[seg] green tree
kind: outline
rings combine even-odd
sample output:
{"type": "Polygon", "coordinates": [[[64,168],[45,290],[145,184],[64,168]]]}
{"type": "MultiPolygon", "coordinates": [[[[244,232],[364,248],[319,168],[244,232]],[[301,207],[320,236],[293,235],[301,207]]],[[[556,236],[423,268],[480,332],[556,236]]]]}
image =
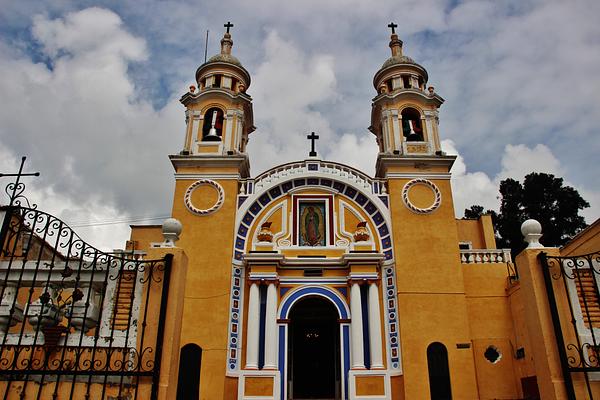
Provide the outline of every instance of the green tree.
{"type": "MultiPolygon", "coordinates": [[[[498,247],[503,248],[510,248],[514,256],[524,249],[525,245],[520,229],[522,222],[530,218],[536,219],[541,223],[543,231],[542,243],[546,246],[561,246],[586,226],[584,218],[579,215],[579,211],[589,206],[589,203],[580,196],[576,189],[563,185],[563,179],[550,174],[542,173],[530,173],[525,178],[522,185],[519,181],[509,178],[501,181],[499,189],[501,196],[501,203],[499,213],[489,210],[485,213],[490,213],[495,227],[498,247]]],[[[477,204],[465,210],[465,218],[476,218],[484,213],[482,207],[477,204]]]]}

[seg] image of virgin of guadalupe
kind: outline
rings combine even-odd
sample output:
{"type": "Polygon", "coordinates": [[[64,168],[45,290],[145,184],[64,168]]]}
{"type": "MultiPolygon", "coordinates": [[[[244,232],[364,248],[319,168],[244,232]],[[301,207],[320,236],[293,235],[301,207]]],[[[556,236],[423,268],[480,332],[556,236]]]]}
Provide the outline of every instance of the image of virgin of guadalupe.
{"type": "Polygon", "coordinates": [[[302,245],[309,246],[315,246],[324,245],[324,241],[321,232],[323,231],[321,224],[325,223],[322,221],[320,216],[313,206],[308,206],[304,213],[303,226],[301,231],[303,241],[302,245]]]}

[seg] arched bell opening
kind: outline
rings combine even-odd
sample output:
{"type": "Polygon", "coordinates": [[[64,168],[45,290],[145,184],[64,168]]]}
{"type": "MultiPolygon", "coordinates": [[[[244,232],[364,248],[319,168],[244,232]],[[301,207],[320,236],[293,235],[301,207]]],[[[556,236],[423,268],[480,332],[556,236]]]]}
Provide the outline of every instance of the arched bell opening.
{"type": "Polygon", "coordinates": [[[318,296],[308,296],[296,302],[290,312],[290,321],[288,337],[288,391],[292,394],[292,398],[307,399],[341,399],[341,362],[340,329],[338,310],[328,299],[318,296]]]}
{"type": "Polygon", "coordinates": [[[223,111],[220,108],[214,107],[206,111],[204,115],[204,120],[202,134],[202,141],[221,141],[223,127],[224,115],[223,111]]]}
{"type": "Polygon", "coordinates": [[[421,115],[419,111],[413,108],[408,107],[401,111],[402,121],[402,126],[403,136],[407,139],[405,140],[411,142],[414,141],[424,141],[423,127],[421,121],[421,115]]]}

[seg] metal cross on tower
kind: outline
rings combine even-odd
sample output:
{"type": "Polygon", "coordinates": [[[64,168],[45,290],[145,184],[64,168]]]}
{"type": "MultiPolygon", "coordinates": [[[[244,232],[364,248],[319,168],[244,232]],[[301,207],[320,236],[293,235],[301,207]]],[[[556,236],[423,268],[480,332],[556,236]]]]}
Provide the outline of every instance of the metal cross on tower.
{"type": "Polygon", "coordinates": [[[229,33],[230,29],[230,28],[234,26],[229,20],[225,25],[224,23],[224,27],[226,27],[226,33],[229,33]]]}
{"type": "MultiPolygon", "coordinates": [[[[6,186],[5,191],[9,195],[10,199],[9,206],[13,206],[16,200],[20,198],[24,198],[22,194],[26,186],[20,181],[21,177],[28,176],[38,176],[41,174],[39,172],[31,173],[24,173],[23,171],[24,163],[27,157],[23,156],[21,160],[20,167],[18,173],[8,174],[0,173],[0,177],[16,177],[15,182],[10,183],[6,186]]],[[[15,204],[19,205],[20,201],[15,204]]]]}
{"type": "Polygon", "coordinates": [[[319,139],[319,136],[314,133],[316,132],[311,132],[311,134],[306,136],[310,141],[311,139],[311,151],[309,152],[309,156],[311,157],[315,157],[317,156],[317,152],[315,150],[315,140],[319,139]]]}
{"type": "Polygon", "coordinates": [[[392,21],[389,25],[388,23],[388,27],[391,28],[392,32],[392,34],[395,34],[395,28],[396,28],[399,26],[393,22],[392,21]]]}

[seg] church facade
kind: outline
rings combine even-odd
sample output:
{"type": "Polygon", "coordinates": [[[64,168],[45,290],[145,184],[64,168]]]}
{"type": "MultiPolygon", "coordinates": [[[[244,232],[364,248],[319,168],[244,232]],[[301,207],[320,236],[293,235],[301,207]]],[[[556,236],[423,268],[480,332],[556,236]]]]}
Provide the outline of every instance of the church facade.
{"type": "MultiPolygon", "coordinates": [[[[456,157],[442,152],[437,111],[444,101],[429,85],[425,68],[403,54],[403,45],[391,23],[390,55],[373,77],[374,93],[370,128],[379,147],[374,178],[346,165],[320,159],[315,151],[315,134],[308,135],[313,147],[307,159],[278,166],[253,177],[249,173],[249,158],[265,156],[246,152],[246,145],[254,129],[251,97],[247,94],[251,75],[231,53],[233,42],[228,28],[221,42],[221,52],[197,68],[195,86],[181,98],[187,121],[183,151],[171,156],[176,182],[172,216],[182,224],[183,232],[177,244],[189,258],[180,330],[180,348],[192,344],[201,350],[201,369],[194,374],[179,377],[180,387],[199,385],[199,398],[276,399],[414,399],[539,398],[539,385],[528,341],[546,340],[530,336],[522,309],[525,305],[509,250],[496,248],[490,216],[474,220],[455,220],[449,173],[456,157]]],[[[150,245],[151,227],[134,227],[131,240],[137,247],[150,245]]],[[[179,375],[190,366],[180,364],[179,375]]]]}
{"type": "Polygon", "coordinates": [[[252,177],[248,158],[266,156],[247,152],[247,143],[254,128],[250,74],[232,54],[233,42],[228,22],[219,53],[196,69],[196,84],[181,98],[186,118],[182,151],[169,156],[175,172],[172,217],[161,226],[134,225],[124,253],[105,254],[85,243],[60,220],[20,202],[18,179],[9,206],[2,207],[0,270],[3,281],[0,308],[0,390],[5,398],[178,399],[300,400],[305,399],[600,399],[600,303],[598,292],[600,277],[600,226],[597,222],[561,250],[540,245],[541,227],[530,219],[521,228],[529,247],[517,256],[518,275],[509,249],[497,249],[490,215],[475,220],[455,219],[450,177],[455,156],[445,154],[440,146],[438,111],[444,101],[429,85],[426,68],[403,54],[403,45],[391,23],[390,56],[375,74],[370,130],[379,147],[374,177],[349,166],[321,159],[315,149],[316,133],[310,133],[311,150],[306,159],[281,165],[252,177]]]}

